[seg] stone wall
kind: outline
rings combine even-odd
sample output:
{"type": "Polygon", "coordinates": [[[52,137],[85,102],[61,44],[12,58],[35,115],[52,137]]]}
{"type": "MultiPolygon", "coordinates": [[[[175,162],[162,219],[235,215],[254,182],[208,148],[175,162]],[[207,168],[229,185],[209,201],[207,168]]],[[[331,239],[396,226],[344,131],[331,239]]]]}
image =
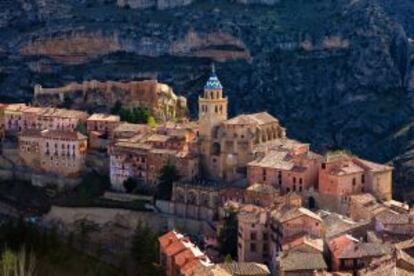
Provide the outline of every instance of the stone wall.
{"type": "Polygon", "coordinates": [[[215,234],[214,230],[205,222],[195,220],[180,218],[159,213],[147,212],[140,212],[122,209],[102,208],[75,208],[52,206],[50,212],[43,218],[45,222],[54,222],[65,225],[69,229],[75,225],[77,221],[84,219],[88,220],[100,225],[115,224],[121,225],[132,234],[134,229],[139,222],[146,224],[154,231],[161,232],[168,230],[176,229],[189,234],[215,234]]]}
{"type": "Polygon", "coordinates": [[[187,102],[185,98],[176,95],[170,86],[159,82],[155,80],[135,81],[129,82],[118,82],[110,81],[102,82],[93,80],[80,83],[74,82],[62,87],[52,88],[44,88],[40,85],[35,85],[34,90],[34,104],[42,106],[59,106],[69,101],[72,109],[89,110],[91,109],[95,111],[110,113],[111,109],[118,101],[125,107],[131,107],[140,106],[148,108],[159,120],[163,121],[185,116],[187,108],[187,102]]]}
{"type": "Polygon", "coordinates": [[[32,183],[32,185],[41,187],[49,185],[56,185],[60,189],[70,189],[74,187],[80,183],[81,178],[73,179],[62,177],[56,177],[56,175],[49,174],[45,173],[35,172],[23,165],[20,159],[16,149],[3,149],[0,155],[0,180],[8,180],[15,179],[19,180],[28,181],[32,183]]]}

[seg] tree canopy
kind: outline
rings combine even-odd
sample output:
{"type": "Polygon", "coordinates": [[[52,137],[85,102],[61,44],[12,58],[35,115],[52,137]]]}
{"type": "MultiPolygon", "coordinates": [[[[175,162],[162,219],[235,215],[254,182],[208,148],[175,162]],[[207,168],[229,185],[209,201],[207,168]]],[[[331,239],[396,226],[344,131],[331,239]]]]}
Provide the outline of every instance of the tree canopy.
{"type": "MultiPolygon", "coordinates": [[[[223,255],[228,256],[234,259],[237,259],[237,242],[238,228],[237,211],[230,210],[227,215],[224,221],[224,225],[219,234],[220,250],[223,255]]],[[[225,258],[228,259],[228,257],[225,258]]]]}
{"type": "Polygon", "coordinates": [[[164,200],[169,200],[171,199],[173,184],[175,181],[179,180],[179,175],[177,169],[175,165],[170,163],[167,163],[161,170],[159,178],[158,190],[157,197],[164,200]]]}

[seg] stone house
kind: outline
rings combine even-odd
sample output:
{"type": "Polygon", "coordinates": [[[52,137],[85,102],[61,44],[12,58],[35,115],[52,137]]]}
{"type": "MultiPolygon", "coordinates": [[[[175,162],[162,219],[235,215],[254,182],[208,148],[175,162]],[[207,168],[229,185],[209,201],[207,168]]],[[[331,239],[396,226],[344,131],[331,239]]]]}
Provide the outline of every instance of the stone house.
{"type": "Polygon", "coordinates": [[[171,231],[159,237],[160,251],[160,265],[165,271],[165,276],[190,276],[194,275],[194,271],[201,266],[205,267],[209,267],[213,265],[207,256],[194,244],[187,238],[181,234],[174,231],[171,231]]]}
{"type": "MultiPolygon", "coordinates": [[[[115,141],[109,145],[108,150],[110,157],[110,176],[113,189],[120,191],[124,190],[123,185],[124,181],[130,178],[136,179],[138,181],[153,188],[158,184],[159,173],[164,166],[170,163],[175,165],[182,180],[187,180],[194,179],[199,173],[198,156],[196,152],[192,152],[193,147],[191,144],[195,142],[189,139],[185,136],[166,133],[162,134],[157,133],[158,130],[155,132],[140,134],[128,139],[120,139],[115,141]]],[[[190,137],[195,138],[195,135],[190,137]]]]}
{"type": "Polygon", "coordinates": [[[374,260],[388,255],[391,253],[390,248],[386,245],[378,243],[352,242],[348,244],[341,246],[341,250],[338,250],[337,254],[332,256],[336,260],[332,261],[338,266],[338,271],[342,271],[346,272],[357,273],[357,271],[362,269],[368,266],[374,260]]]}
{"type": "Polygon", "coordinates": [[[38,114],[37,123],[37,129],[40,130],[50,129],[51,130],[67,130],[72,131],[76,130],[79,125],[85,124],[87,119],[89,115],[85,112],[81,111],[64,109],[52,108],[45,108],[38,114]]]}
{"type": "Polygon", "coordinates": [[[146,124],[135,124],[123,122],[121,122],[112,132],[112,136],[113,140],[124,139],[128,139],[140,134],[145,134],[149,133],[150,130],[148,125],[146,124]]]}
{"type": "Polygon", "coordinates": [[[321,194],[334,196],[346,200],[348,196],[368,192],[373,194],[378,199],[387,201],[392,199],[392,167],[384,165],[378,164],[345,154],[344,153],[329,155],[321,165],[319,172],[319,193],[321,194]]]}
{"type": "Polygon", "coordinates": [[[354,195],[350,196],[349,211],[349,215],[352,219],[357,221],[362,220],[370,220],[377,215],[381,213],[389,210],[389,208],[384,205],[379,203],[374,196],[368,193],[354,195]]]}
{"type": "Polygon", "coordinates": [[[269,259],[270,253],[270,234],[268,224],[268,214],[266,209],[253,205],[245,205],[239,210],[238,217],[239,226],[238,227],[238,260],[245,262],[262,262],[269,259]]]}
{"type": "Polygon", "coordinates": [[[394,235],[413,236],[414,234],[414,214],[406,213],[400,213],[390,210],[389,211],[381,213],[374,217],[375,231],[379,233],[385,233],[390,235],[394,235]]]}
{"type": "Polygon", "coordinates": [[[75,131],[49,130],[40,131],[38,130],[26,130],[18,135],[18,150],[20,158],[24,161],[25,164],[35,170],[39,170],[44,172],[57,174],[69,177],[78,176],[85,166],[85,159],[87,147],[87,137],[75,131]]]}
{"type": "Polygon", "coordinates": [[[320,253],[291,252],[290,252],[281,256],[278,261],[278,276],[311,276],[318,275],[315,273],[322,273],[327,270],[327,266],[322,254],[320,253]]]}
{"type": "Polygon", "coordinates": [[[120,124],[120,117],[116,115],[96,113],[87,118],[86,124],[87,132],[89,137],[90,143],[90,148],[106,148],[107,144],[101,141],[102,140],[109,141],[113,136],[113,132],[116,127],[120,124]]]}
{"type": "Polygon", "coordinates": [[[256,159],[248,164],[247,169],[247,175],[249,183],[260,183],[267,184],[279,189],[283,193],[296,192],[301,192],[312,188],[316,188],[318,183],[318,174],[320,165],[322,160],[321,156],[314,153],[309,150],[309,145],[300,143],[296,141],[287,139],[280,139],[270,143],[257,147],[255,155],[256,159]]]}
{"type": "Polygon", "coordinates": [[[322,219],[318,215],[307,209],[302,207],[296,207],[289,205],[284,205],[270,213],[271,243],[271,250],[272,270],[276,271],[278,265],[276,261],[283,251],[283,245],[302,236],[308,236],[314,239],[317,238],[322,238],[324,234],[324,227],[322,219]]]}
{"type": "Polygon", "coordinates": [[[5,129],[6,133],[16,133],[22,130],[23,130],[23,110],[27,109],[28,107],[27,105],[18,103],[20,104],[10,104],[5,107],[4,112],[4,119],[5,129]]]}

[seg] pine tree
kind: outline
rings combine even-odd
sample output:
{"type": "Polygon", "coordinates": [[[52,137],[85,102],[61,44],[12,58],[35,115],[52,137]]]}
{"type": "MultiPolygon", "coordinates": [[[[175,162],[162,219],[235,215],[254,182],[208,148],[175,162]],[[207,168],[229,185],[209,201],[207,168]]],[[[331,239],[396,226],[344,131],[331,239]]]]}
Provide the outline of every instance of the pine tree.
{"type": "Polygon", "coordinates": [[[178,180],[179,180],[179,177],[178,172],[175,165],[170,163],[167,163],[161,170],[159,178],[158,193],[157,192],[158,198],[165,200],[170,200],[172,195],[172,193],[173,183],[178,180]]]}
{"type": "Polygon", "coordinates": [[[237,259],[237,245],[238,225],[237,214],[236,212],[231,210],[225,219],[223,227],[220,232],[219,234],[220,250],[223,255],[230,255],[233,259],[237,259]]]}

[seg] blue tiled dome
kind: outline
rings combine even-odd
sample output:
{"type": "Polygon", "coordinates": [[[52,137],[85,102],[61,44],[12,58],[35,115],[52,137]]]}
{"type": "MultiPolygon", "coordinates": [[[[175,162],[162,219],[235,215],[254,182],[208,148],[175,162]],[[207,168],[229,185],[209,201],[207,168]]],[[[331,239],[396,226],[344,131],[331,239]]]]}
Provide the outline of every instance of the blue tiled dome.
{"type": "Polygon", "coordinates": [[[223,87],[215,72],[214,66],[213,64],[212,71],[208,80],[204,87],[205,90],[219,89],[223,89],[223,87]]]}

